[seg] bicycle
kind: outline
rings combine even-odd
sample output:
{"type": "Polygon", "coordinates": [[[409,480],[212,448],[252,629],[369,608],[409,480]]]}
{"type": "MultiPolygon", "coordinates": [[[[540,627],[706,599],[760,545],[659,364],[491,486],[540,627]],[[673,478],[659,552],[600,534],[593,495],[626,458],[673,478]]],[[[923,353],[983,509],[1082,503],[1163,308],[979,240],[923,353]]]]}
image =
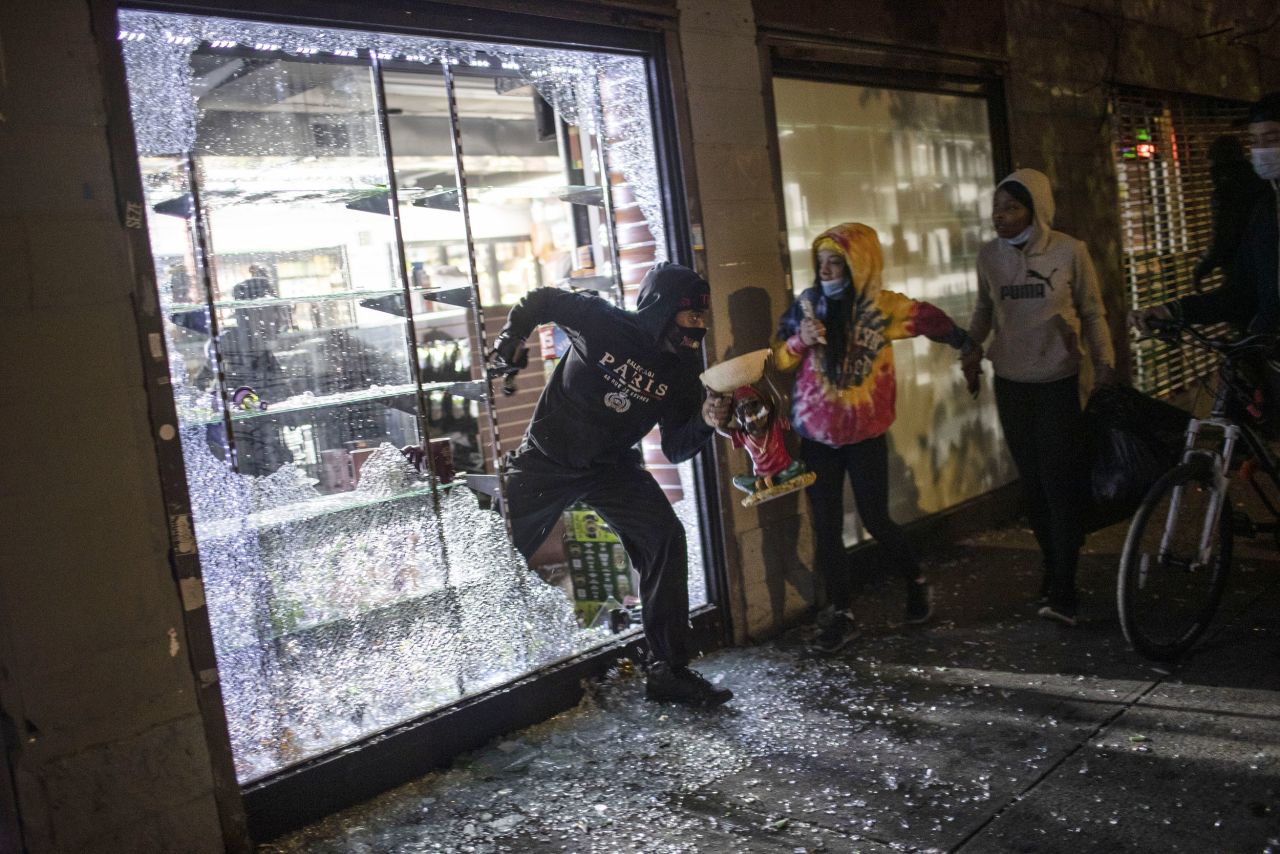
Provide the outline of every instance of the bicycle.
{"type": "Polygon", "coordinates": [[[1181,321],[1152,322],[1158,339],[1174,345],[1186,334],[1191,344],[1219,355],[1218,384],[1209,418],[1191,418],[1186,429],[1181,460],[1149,489],[1132,519],[1120,561],[1117,596],[1121,625],[1127,641],[1140,653],[1155,660],[1174,661],[1192,647],[1208,627],[1223,595],[1231,563],[1234,535],[1280,534],[1280,513],[1256,478],[1263,473],[1280,493],[1280,463],[1254,425],[1262,419],[1260,391],[1249,375],[1259,357],[1271,354],[1277,340],[1275,335],[1252,335],[1237,341],[1211,338],[1181,321]],[[1240,477],[1251,484],[1272,521],[1260,523],[1233,509],[1229,494],[1233,457],[1241,440],[1249,454],[1239,468],[1240,477]]]}

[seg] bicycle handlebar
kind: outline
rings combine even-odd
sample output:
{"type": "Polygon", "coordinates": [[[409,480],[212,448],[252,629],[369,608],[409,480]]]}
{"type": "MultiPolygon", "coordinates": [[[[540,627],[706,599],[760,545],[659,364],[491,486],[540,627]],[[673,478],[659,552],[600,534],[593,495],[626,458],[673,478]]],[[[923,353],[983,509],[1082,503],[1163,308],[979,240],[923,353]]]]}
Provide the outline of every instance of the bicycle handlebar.
{"type": "Polygon", "coordinates": [[[1280,336],[1270,333],[1256,333],[1237,340],[1209,337],[1189,322],[1181,319],[1148,318],[1145,324],[1158,334],[1142,336],[1141,340],[1156,340],[1171,346],[1180,343],[1182,332],[1188,333],[1194,344],[1228,357],[1236,353],[1257,349],[1272,349],[1280,340],[1280,336]]]}

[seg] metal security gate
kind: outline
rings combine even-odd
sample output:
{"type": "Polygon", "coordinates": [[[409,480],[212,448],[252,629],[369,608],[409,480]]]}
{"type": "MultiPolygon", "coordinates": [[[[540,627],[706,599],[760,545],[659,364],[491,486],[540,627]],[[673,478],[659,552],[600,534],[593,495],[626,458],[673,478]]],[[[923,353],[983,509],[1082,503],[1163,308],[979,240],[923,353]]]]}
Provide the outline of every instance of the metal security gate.
{"type": "MultiPolygon", "coordinates": [[[[1147,307],[1195,292],[1191,272],[1212,239],[1210,145],[1218,136],[1240,134],[1234,123],[1243,116],[1246,104],[1190,96],[1123,90],[1113,97],[1113,150],[1118,180],[1122,238],[1122,259],[1130,308],[1147,307]]],[[[1212,355],[1201,352],[1180,351],[1143,341],[1133,347],[1134,385],[1147,393],[1165,396],[1186,388],[1211,367],[1212,355]]],[[[1210,290],[1223,282],[1217,271],[1201,283],[1201,290],[1210,290]]]]}

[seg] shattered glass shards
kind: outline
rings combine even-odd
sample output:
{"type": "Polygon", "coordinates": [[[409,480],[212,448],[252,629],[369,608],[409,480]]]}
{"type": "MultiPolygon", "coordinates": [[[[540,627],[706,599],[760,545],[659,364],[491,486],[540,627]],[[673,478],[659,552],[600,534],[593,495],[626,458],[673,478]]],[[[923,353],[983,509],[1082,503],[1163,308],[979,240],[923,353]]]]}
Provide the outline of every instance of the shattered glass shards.
{"type": "MultiPolygon", "coordinates": [[[[401,497],[277,524],[252,525],[247,515],[202,527],[197,514],[202,567],[235,757],[242,780],[251,780],[296,761],[345,744],[509,680],[596,644],[608,635],[578,629],[571,604],[561,591],[542,582],[511,547],[499,515],[479,508],[471,492],[453,487],[436,503],[429,491],[406,494],[417,476],[394,447],[386,445],[367,461],[359,489],[339,497],[401,497]]],[[[189,428],[193,453],[206,455],[206,473],[221,469],[227,476],[194,481],[214,484],[218,493],[239,482],[241,500],[279,510],[298,497],[299,474],[288,465],[267,478],[234,475],[209,453],[201,428],[189,428]]]]}

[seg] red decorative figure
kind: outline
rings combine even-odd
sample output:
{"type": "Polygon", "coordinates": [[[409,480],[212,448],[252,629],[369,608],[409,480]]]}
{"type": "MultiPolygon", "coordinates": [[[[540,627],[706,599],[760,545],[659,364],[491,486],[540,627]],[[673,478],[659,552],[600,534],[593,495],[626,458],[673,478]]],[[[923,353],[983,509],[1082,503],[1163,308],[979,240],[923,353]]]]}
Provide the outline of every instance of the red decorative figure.
{"type": "Polygon", "coordinates": [[[713,367],[703,374],[702,378],[711,395],[732,396],[731,419],[717,427],[717,432],[729,438],[735,448],[745,448],[752,462],[752,473],[733,477],[733,485],[747,494],[741,503],[748,507],[801,489],[813,483],[816,477],[802,462],[792,459],[785,446],[785,431],[789,429],[789,424],[772,395],[762,392],[751,384],[761,379],[769,351],[756,351],[713,367]]]}

